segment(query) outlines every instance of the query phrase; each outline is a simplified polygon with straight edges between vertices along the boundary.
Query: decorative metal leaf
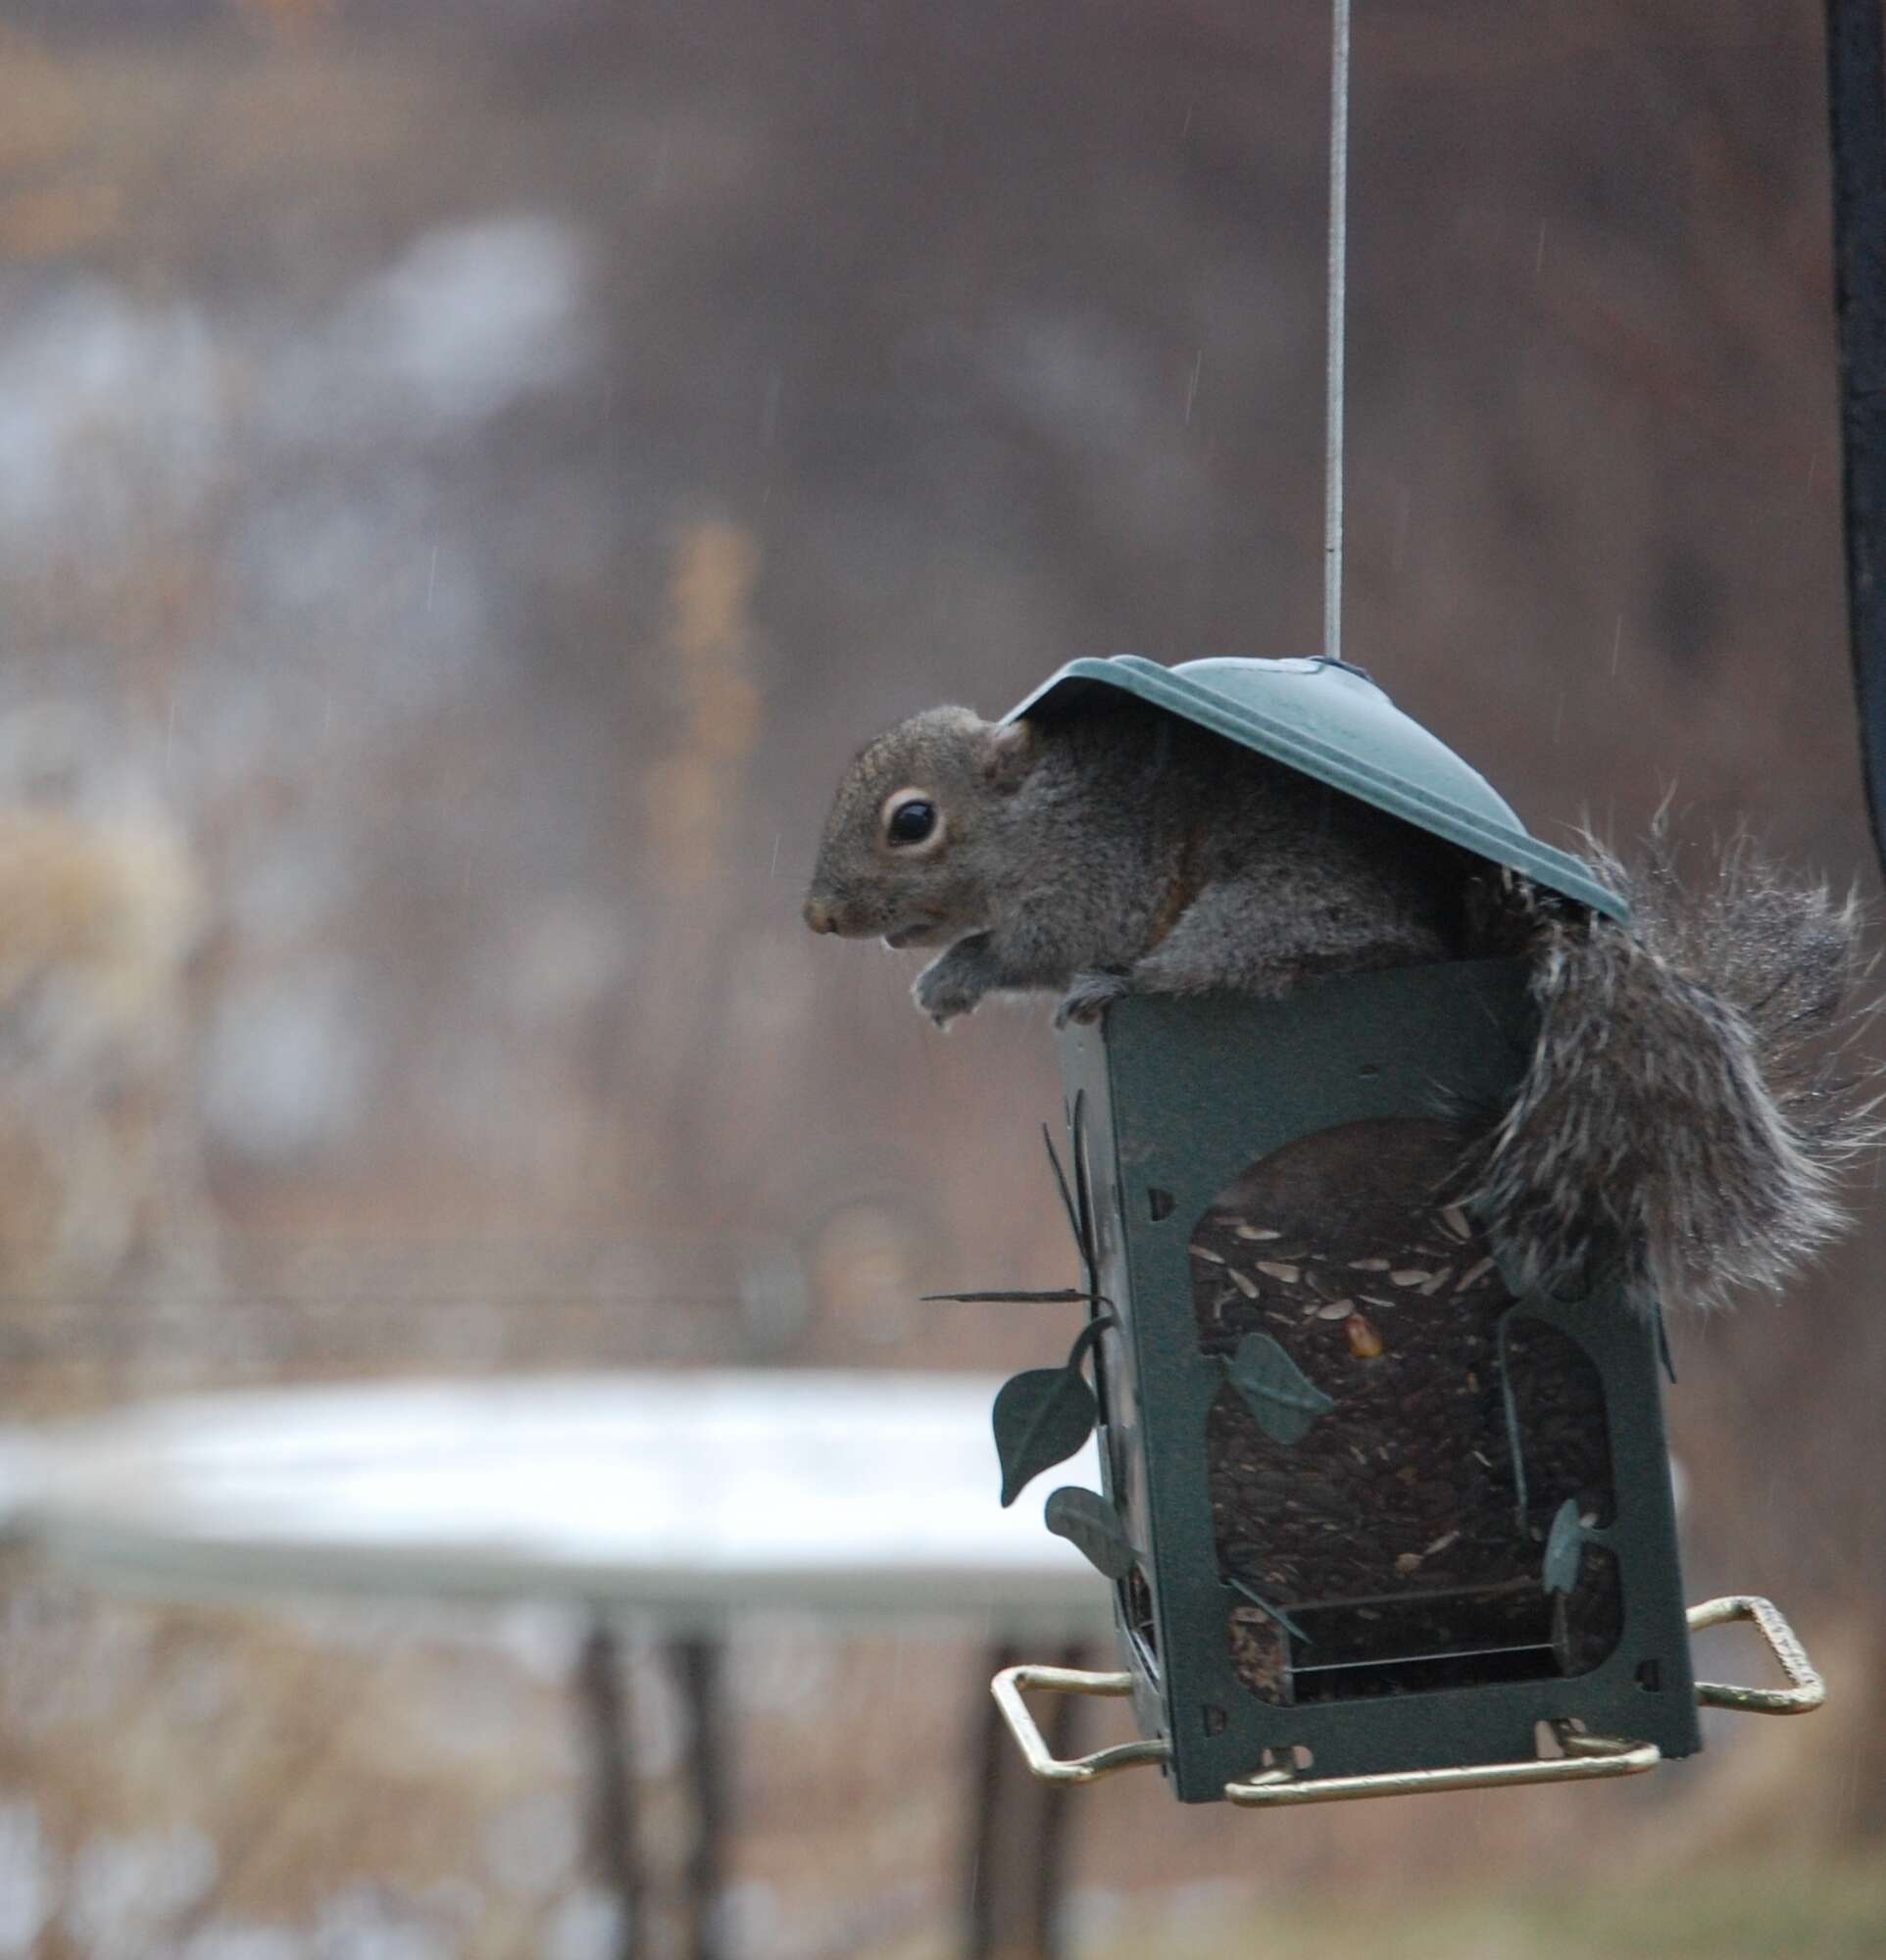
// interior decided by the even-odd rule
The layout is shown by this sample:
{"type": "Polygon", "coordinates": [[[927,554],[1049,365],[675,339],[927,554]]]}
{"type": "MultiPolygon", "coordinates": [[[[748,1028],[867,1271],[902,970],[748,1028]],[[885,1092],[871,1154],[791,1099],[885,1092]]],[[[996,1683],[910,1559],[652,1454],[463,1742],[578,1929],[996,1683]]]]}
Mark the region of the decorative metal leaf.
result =
{"type": "Polygon", "coordinates": [[[1229,1575],[1226,1583],[1265,1612],[1270,1619],[1280,1626],[1307,1647],[1315,1644],[1296,1623],[1281,1609],[1236,1575],[1229,1575]]]}
{"type": "Polygon", "coordinates": [[[1098,1288],[1098,1251],[1087,1168],[1084,1136],[1084,1091],[1077,1091],[1069,1114],[1073,1175],[1072,1184],[1064,1169],[1047,1125],[1043,1125],[1044,1142],[1083,1270],[1089,1295],[1096,1295],[1098,1288]]]}
{"type": "Polygon", "coordinates": [[[1107,1578],[1119,1581],[1133,1568],[1135,1554],[1115,1508],[1102,1494],[1080,1487],[1063,1487],[1050,1494],[1043,1514],[1048,1530],[1068,1540],[1107,1578]]]}
{"type": "Polygon", "coordinates": [[[1671,1385],[1677,1385],[1677,1377],[1663,1305],[1661,1298],[1654,1303],[1654,1323],[1660,1361],[1671,1385]]]}
{"type": "Polygon", "coordinates": [[[1066,1303],[1096,1300],[1099,1297],[1073,1289],[1023,1291],[1015,1290],[933,1294],[919,1297],[920,1303],[943,1302],[1001,1303],[1066,1303]]]}
{"type": "Polygon", "coordinates": [[[1509,1354],[1509,1339],[1511,1327],[1518,1308],[1516,1303],[1499,1316],[1496,1357],[1501,1389],[1505,1425],[1515,1494],[1515,1522],[1522,1536],[1526,1532],[1529,1497],[1522,1438],[1516,1400],[1513,1386],[1509,1354]]]}
{"type": "MultiPolygon", "coordinates": [[[[1066,1364],[1070,1370],[1078,1367],[1090,1348],[1096,1347],[1102,1333],[1117,1325],[1117,1317],[1111,1310],[1093,1315],[1076,1335],[1066,1364]]],[[[1111,1306],[1104,1297],[1094,1296],[1093,1299],[1098,1303],[1111,1306]]]]}
{"type": "Polygon", "coordinates": [[[1002,1471],[1001,1504],[1008,1507],[1036,1475],[1077,1452],[1093,1431],[1097,1418],[1097,1402],[1075,1360],[1075,1365],[1025,1371],[1011,1378],[998,1392],[993,1408],[993,1430],[1002,1471]]]}
{"type": "Polygon", "coordinates": [[[1066,1173],[1063,1168],[1048,1126],[1044,1122],[1042,1129],[1044,1142],[1077,1252],[1085,1265],[1087,1248],[1080,1215],[1066,1173]]]}
{"type": "Polygon", "coordinates": [[[1575,1498],[1566,1498],[1556,1512],[1547,1538],[1543,1567],[1543,1586],[1548,1593],[1570,1593],[1576,1587],[1587,1534],[1575,1498]]]}
{"type": "Polygon", "coordinates": [[[1302,1441],[1319,1415],[1335,1406],[1334,1400],[1308,1380],[1280,1345],[1266,1333],[1254,1332],[1245,1336],[1224,1371],[1266,1435],[1287,1446],[1302,1441]]]}
{"type": "Polygon", "coordinates": [[[1074,1194],[1077,1210],[1077,1235],[1089,1291],[1098,1291],[1098,1249],[1084,1132],[1084,1090],[1076,1090],[1071,1114],[1071,1152],[1074,1194]]]}

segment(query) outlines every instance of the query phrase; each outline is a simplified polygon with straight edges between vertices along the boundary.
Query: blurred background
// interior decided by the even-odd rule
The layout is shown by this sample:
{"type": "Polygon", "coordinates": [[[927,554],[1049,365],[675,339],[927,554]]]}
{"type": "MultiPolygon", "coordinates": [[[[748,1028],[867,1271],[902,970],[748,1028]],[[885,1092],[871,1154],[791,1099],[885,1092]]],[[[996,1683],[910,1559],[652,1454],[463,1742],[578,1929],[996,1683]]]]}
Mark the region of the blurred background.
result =
{"type": "MultiPolygon", "coordinates": [[[[855,745],[899,714],[946,698],[996,713],[1075,654],[1289,654],[1319,645],[1326,10],[1216,0],[11,0],[0,47],[0,1420],[23,1424],[184,1389],[595,1367],[805,1366],[1012,1370],[1059,1351],[1057,1310],[917,1304],[926,1288],[1068,1285],[1070,1255],[1038,1143],[1060,1094],[1039,1011],[984,1011],[942,1038],[908,1004],[913,962],[811,938],[797,912],[823,802],[855,745]]],[[[1810,0],[1431,0],[1359,10],[1353,116],[1348,650],[1554,839],[1581,817],[1627,841],[1667,796],[1698,837],[1744,823],[1782,854],[1871,892],[1844,648],[1820,12],[1810,0]]],[[[1829,1675],[1838,1710],[1818,1722],[1712,1727],[1706,1759],[1613,1790],[1491,1794],[1266,1818],[1172,1806],[1150,1778],[1077,1792],[1065,1924],[1077,1954],[1864,1954],[1886,1943],[1880,1205],[1863,1190],[1860,1231],[1785,1303],[1677,1330],[1672,1436],[1689,1477],[1688,1590],[1781,1598],[1829,1675]]],[[[0,1568],[0,1954],[232,1960],[604,1959],[621,1933],[587,1853],[570,1672],[581,1630],[555,1612],[112,1602],[15,1553],[0,1568]]],[[[952,1951],[975,1649],[759,1619],[733,1634],[728,1950],[792,1960],[952,1951]]],[[[687,1829],[659,1787],[683,1720],[649,1635],[626,1644],[654,1858],[687,1829]]],[[[1747,1679],[1752,1652],[1712,1635],[1704,1667],[1747,1679]]]]}

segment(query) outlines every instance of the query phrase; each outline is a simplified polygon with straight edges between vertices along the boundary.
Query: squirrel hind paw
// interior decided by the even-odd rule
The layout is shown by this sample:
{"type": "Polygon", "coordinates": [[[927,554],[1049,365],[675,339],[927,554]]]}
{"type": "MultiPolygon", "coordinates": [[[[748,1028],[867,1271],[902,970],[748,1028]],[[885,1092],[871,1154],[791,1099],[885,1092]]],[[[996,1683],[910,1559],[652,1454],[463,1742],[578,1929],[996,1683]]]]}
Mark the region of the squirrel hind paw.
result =
{"type": "Polygon", "coordinates": [[[1065,1028],[1070,1021],[1085,1024],[1095,1023],[1111,1004],[1126,995],[1131,990],[1125,974],[1088,969],[1075,975],[1067,994],[1057,1007],[1053,1023],[1058,1028],[1065,1028]]]}

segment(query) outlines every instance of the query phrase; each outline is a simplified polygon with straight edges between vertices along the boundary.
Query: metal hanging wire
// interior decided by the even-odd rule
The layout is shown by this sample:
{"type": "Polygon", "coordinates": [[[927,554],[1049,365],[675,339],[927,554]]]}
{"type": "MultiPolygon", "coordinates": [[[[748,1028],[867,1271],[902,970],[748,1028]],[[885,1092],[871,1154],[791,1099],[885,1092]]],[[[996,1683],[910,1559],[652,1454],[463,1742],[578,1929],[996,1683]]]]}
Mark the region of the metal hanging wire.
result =
{"type": "Polygon", "coordinates": [[[1346,267],[1351,0],[1332,0],[1328,262],[1327,269],[1325,484],[1324,526],[1324,657],[1333,662],[1342,660],[1346,267]]]}

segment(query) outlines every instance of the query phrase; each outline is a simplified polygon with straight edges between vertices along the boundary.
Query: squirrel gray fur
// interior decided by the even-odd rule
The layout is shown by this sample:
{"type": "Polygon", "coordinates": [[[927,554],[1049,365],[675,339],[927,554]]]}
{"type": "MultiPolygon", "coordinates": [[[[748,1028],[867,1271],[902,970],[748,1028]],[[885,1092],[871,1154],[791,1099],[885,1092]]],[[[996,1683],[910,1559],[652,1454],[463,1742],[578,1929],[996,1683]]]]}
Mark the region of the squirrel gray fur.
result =
{"type": "Polygon", "coordinates": [[[1460,1196],[1484,1217],[1511,1278],[1526,1289],[1574,1294],[1610,1268],[1644,1311],[1665,1298],[1716,1305],[1742,1286],[1773,1287],[1841,1227],[1837,1174],[1880,1137],[1866,1079],[1836,1052],[1862,966],[1858,906],[1818,886],[1786,884],[1746,845],[1729,852],[1706,891],[1685,892],[1660,830],[1633,870],[1587,839],[1591,869],[1633,906],[1627,928],[1185,720],[1125,698],[1071,718],[991,724],[962,707],[927,710],[867,745],[845,774],[825,825],[804,916],[813,930],[943,950],[915,982],[917,1004],[941,1026],[994,992],[1059,991],[1057,1021],[1093,1019],[1125,994],[1231,991],[1276,998],[1307,977],[1458,958],[1518,956],[1528,960],[1538,1036],[1514,1102],[1466,1145],[1460,1196]]]}

